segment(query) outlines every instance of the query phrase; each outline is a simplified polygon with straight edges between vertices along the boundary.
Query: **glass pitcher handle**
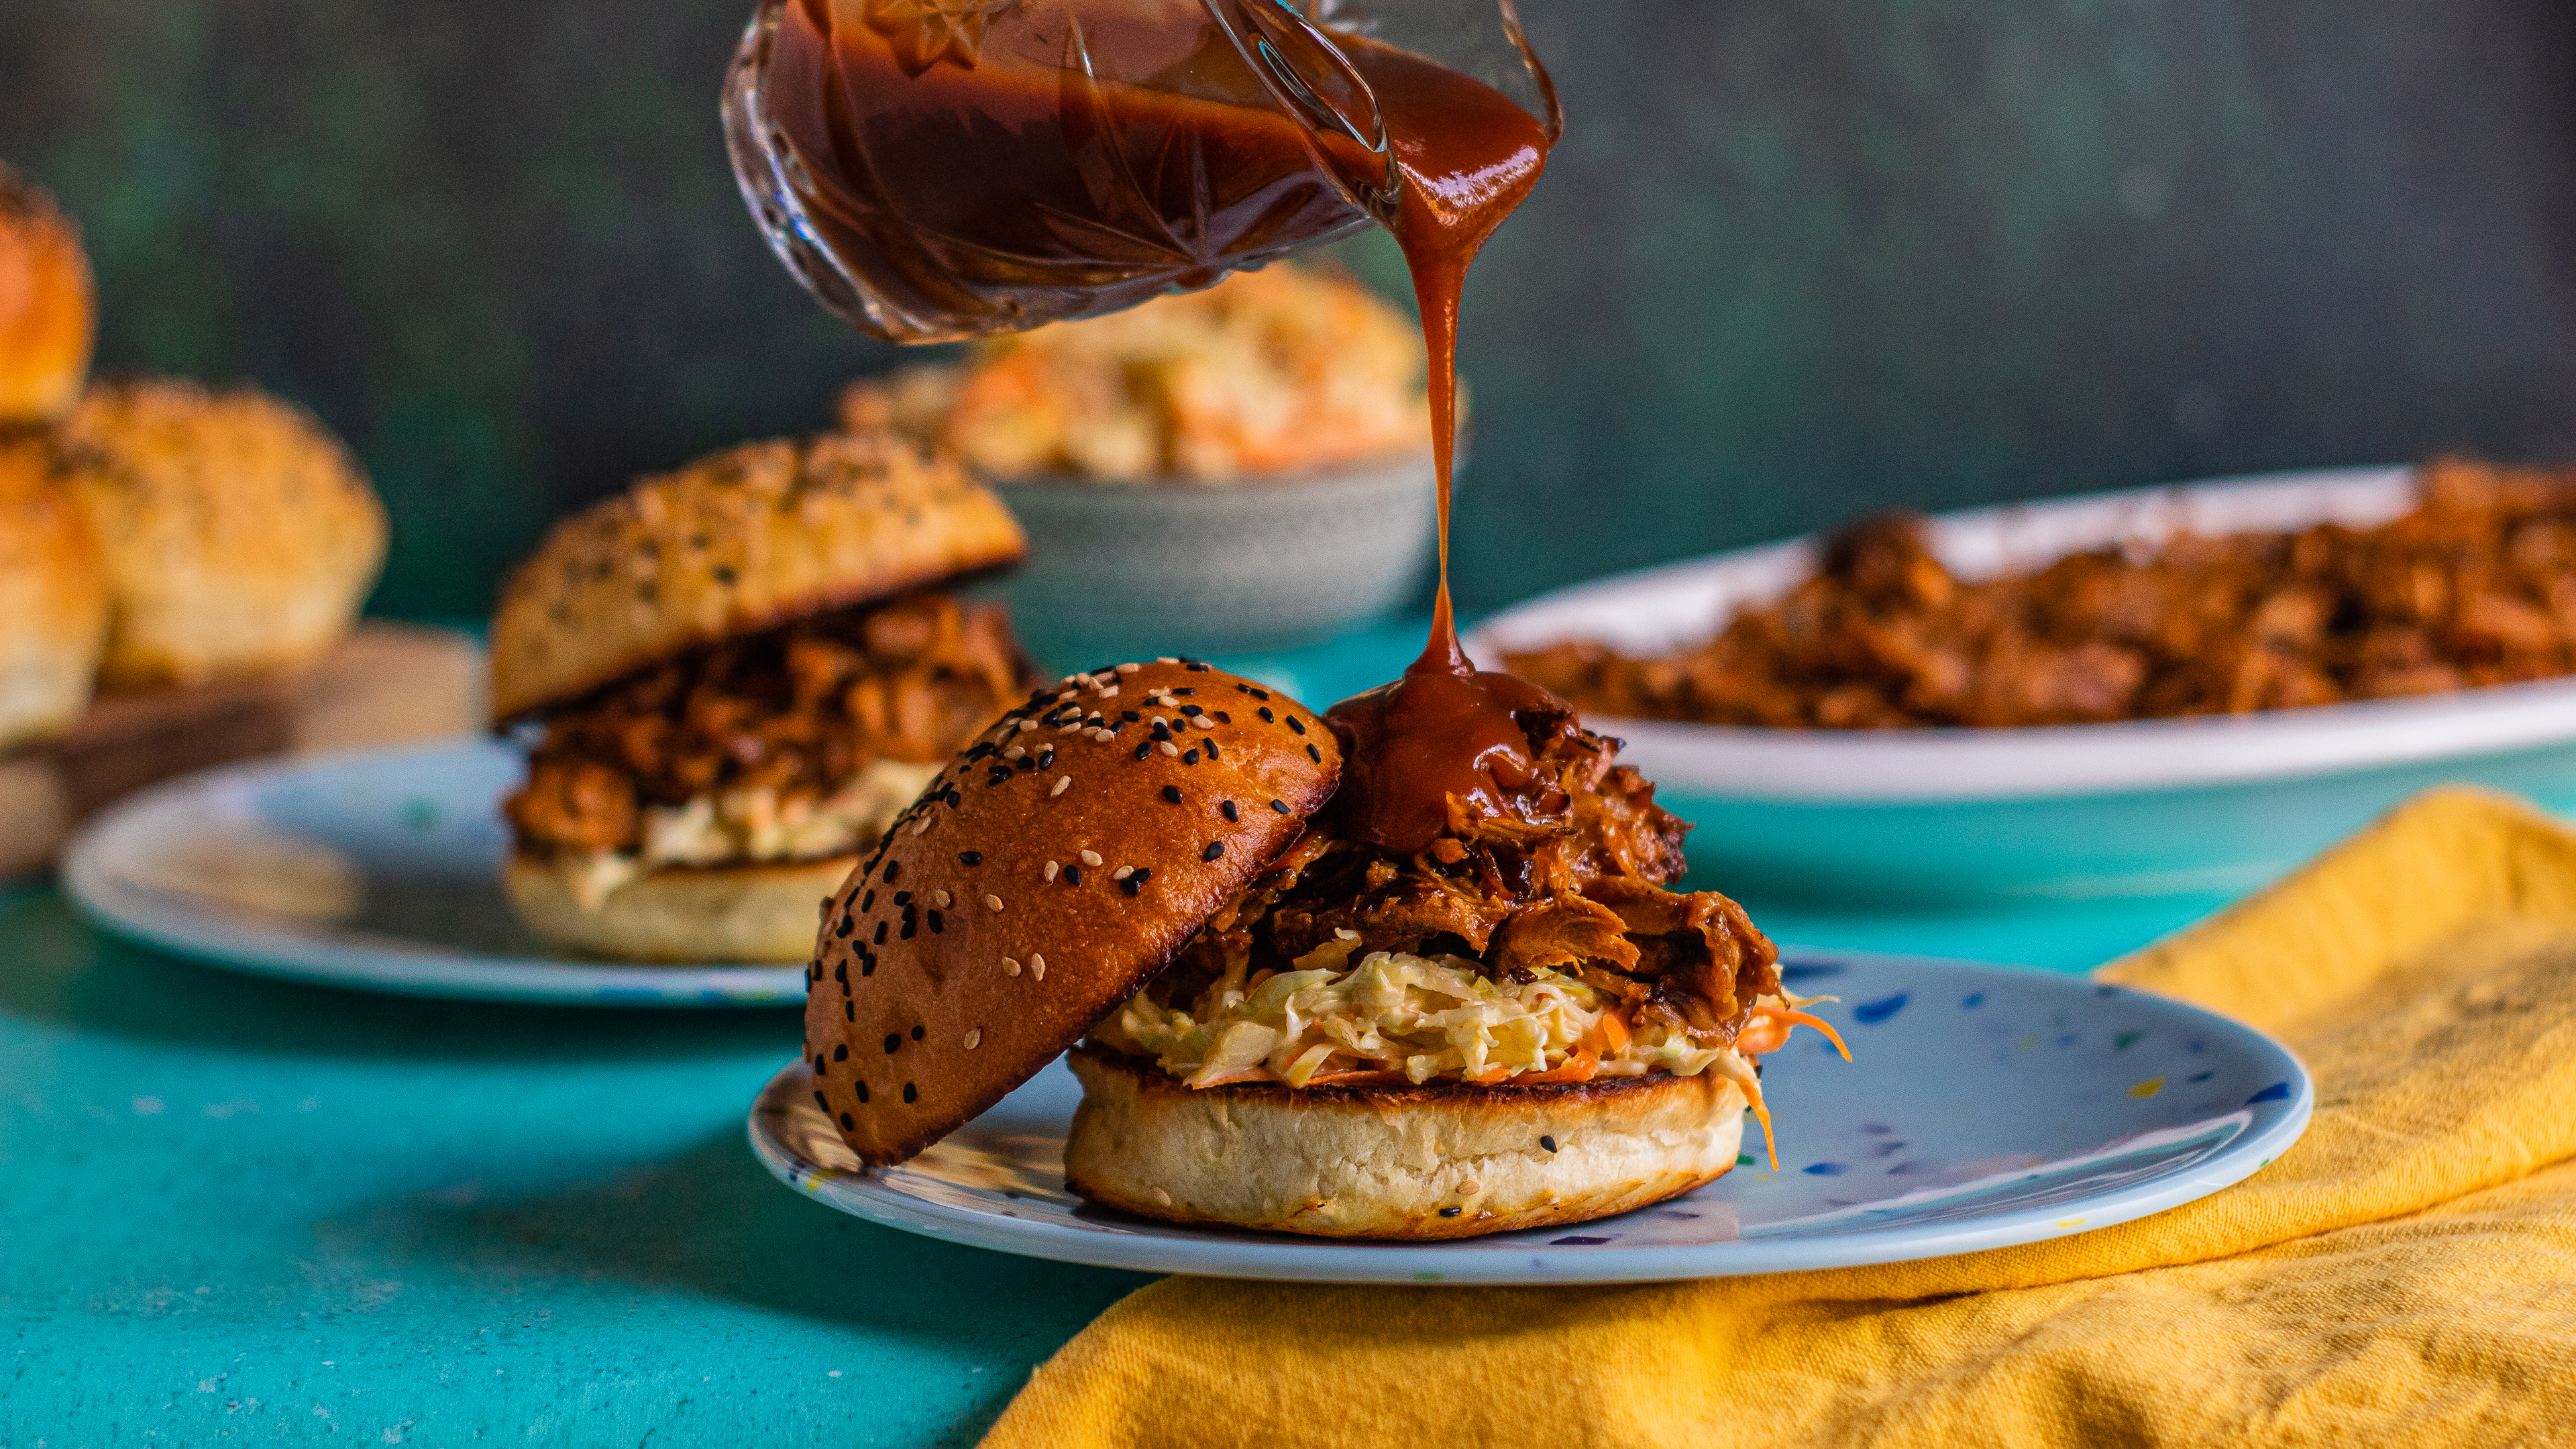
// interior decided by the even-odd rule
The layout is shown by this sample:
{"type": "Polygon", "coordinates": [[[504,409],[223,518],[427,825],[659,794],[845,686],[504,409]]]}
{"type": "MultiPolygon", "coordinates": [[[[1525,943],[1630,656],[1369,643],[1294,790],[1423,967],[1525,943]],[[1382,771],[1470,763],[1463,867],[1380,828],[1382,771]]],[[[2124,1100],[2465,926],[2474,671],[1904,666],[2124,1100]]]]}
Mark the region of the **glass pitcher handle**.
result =
{"type": "Polygon", "coordinates": [[[1319,171],[1344,185],[1368,193],[1350,198],[1365,211],[1376,211],[1400,183],[1382,115],[1372,89],[1326,32],[1287,0],[1202,0],[1203,7],[1232,43],[1268,93],[1303,128],[1319,171]],[[1320,135],[1337,135],[1358,146],[1372,160],[1378,175],[1365,179],[1353,176],[1347,160],[1331,156],[1316,142],[1320,135]]]}

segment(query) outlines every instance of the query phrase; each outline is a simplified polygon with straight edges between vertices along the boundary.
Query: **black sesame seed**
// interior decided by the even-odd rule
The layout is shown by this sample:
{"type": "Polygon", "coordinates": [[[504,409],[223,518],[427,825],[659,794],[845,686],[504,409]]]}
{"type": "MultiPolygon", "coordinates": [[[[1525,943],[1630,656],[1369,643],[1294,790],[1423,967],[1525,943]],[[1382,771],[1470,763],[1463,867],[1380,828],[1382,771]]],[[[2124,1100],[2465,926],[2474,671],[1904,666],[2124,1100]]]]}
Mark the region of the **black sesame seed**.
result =
{"type": "Polygon", "coordinates": [[[1302,736],[1307,732],[1304,723],[1298,718],[1291,716],[1286,721],[1288,727],[1292,733],[1302,736]]]}
{"type": "Polygon", "coordinates": [[[1079,886],[1082,882],[1081,869],[1079,865],[1066,866],[1062,873],[1064,878],[1070,885],[1079,886]]]}
{"type": "Polygon", "coordinates": [[[1012,769],[1007,766],[995,766],[989,771],[987,779],[988,787],[997,786],[1008,782],[1012,776],[1012,769]]]}
{"type": "Polygon", "coordinates": [[[887,860],[884,878],[885,883],[892,884],[897,878],[901,864],[899,859],[887,860]]]}
{"type": "Polygon", "coordinates": [[[1257,712],[1260,718],[1266,722],[1275,722],[1275,717],[1273,713],[1267,706],[1263,706],[1257,712]]]}
{"type": "Polygon", "coordinates": [[[1268,802],[1270,807],[1274,812],[1284,815],[1292,813],[1290,809],[1283,801],[1274,798],[1268,802]]]}
{"type": "Polygon", "coordinates": [[[871,954],[862,957],[861,976],[871,976],[876,968],[877,962],[876,958],[871,954]]]}
{"type": "Polygon", "coordinates": [[[900,1049],[901,1039],[898,1034],[890,1033],[883,1038],[883,1052],[890,1055],[895,1053],[900,1049]]]}
{"type": "Polygon", "coordinates": [[[818,1090],[813,1093],[818,1108],[829,1111],[828,1102],[823,1092],[818,1090]]]}
{"type": "Polygon", "coordinates": [[[872,910],[876,891],[872,888],[864,893],[861,906],[862,912],[872,910]]]}
{"type": "Polygon", "coordinates": [[[944,932],[943,914],[937,909],[932,909],[927,912],[927,923],[931,932],[936,935],[944,932]]]}
{"type": "Polygon", "coordinates": [[[1230,725],[1232,721],[1229,713],[1221,710],[1212,712],[1211,717],[1220,723],[1230,725]]]}
{"type": "Polygon", "coordinates": [[[845,913],[835,927],[835,938],[845,940],[851,935],[855,927],[853,918],[845,913]]]}
{"type": "Polygon", "coordinates": [[[942,798],[945,804],[952,808],[960,804],[963,796],[955,789],[951,787],[942,798]]]}
{"type": "Polygon", "coordinates": [[[1195,687],[1179,687],[1167,691],[1168,693],[1179,696],[1191,696],[1195,694],[1195,687]]]}
{"type": "Polygon", "coordinates": [[[1120,715],[1125,722],[1141,722],[1141,716],[1136,710],[1123,710],[1120,715]]]}
{"type": "Polygon", "coordinates": [[[1038,762],[1031,757],[1023,756],[1017,763],[1017,769],[1021,771],[1030,771],[1037,768],[1038,762]]]}
{"type": "Polygon", "coordinates": [[[965,762],[970,763],[1000,752],[999,747],[989,741],[980,743],[968,751],[964,757],[965,762]]]}
{"type": "Polygon", "coordinates": [[[1206,713],[1201,706],[1194,704],[1180,706],[1178,713],[1185,717],[1196,717],[1206,713]]]}
{"type": "Polygon", "coordinates": [[[1167,802],[1177,804],[1182,802],[1183,794],[1177,785],[1166,784],[1161,791],[1162,796],[1167,802]]]}
{"type": "Polygon", "coordinates": [[[1138,868],[1130,878],[1141,882],[1148,879],[1152,876],[1153,872],[1150,868],[1138,868]]]}
{"type": "Polygon", "coordinates": [[[1147,741],[1139,744],[1134,753],[1134,759],[1141,761],[1148,757],[1152,749],[1152,741],[1147,741]]]}
{"type": "Polygon", "coordinates": [[[908,891],[897,891],[892,898],[892,902],[897,906],[905,906],[911,904],[914,896],[908,891]]]}
{"type": "Polygon", "coordinates": [[[1235,802],[1229,799],[1222,802],[1219,808],[1222,816],[1229,822],[1239,821],[1239,812],[1235,802]]]}
{"type": "Polygon", "coordinates": [[[813,1059],[813,1071],[818,1076],[828,1075],[828,1068],[826,1060],[822,1055],[818,1054],[813,1059]]]}
{"type": "Polygon", "coordinates": [[[854,1126],[854,1120],[852,1114],[845,1112],[839,1115],[839,1123],[844,1131],[852,1130],[854,1126]]]}
{"type": "Polygon", "coordinates": [[[901,926],[897,934],[899,940],[911,940],[917,935],[916,923],[911,920],[907,919],[901,926]]]}
{"type": "Polygon", "coordinates": [[[958,852],[960,863],[969,866],[980,865],[982,858],[981,853],[972,850],[958,852]]]}
{"type": "Polygon", "coordinates": [[[864,1081],[860,1081],[855,1084],[857,1100],[862,1104],[866,1104],[869,1099],[869,1089],[864,1081]]]}
{"type": "Polygon", "coordinates": [[[1221,757],[1216,741],[1208,740],[1203,743],[1202,747],[1205,751],[1208,759],[1217,760],[1221,757]]]}
{"type": "Polygon", "coordinates": [[[848,962],[845,960],[835,967],[834,976],[835,980],[845,985],[847,984],[848,962]]]}
{"type": "Polygon", "coordinates": [[[880,921],[877,926],[871,944],[882,945],[886,942],[889,926],[887,922],[880,921]]]}
{"type": "Polygon", "coordinates": [[[1463,1210],[1460,1206],[1451,1206],[1439,1209],[1439,1216],[1446,1218],[1453,1218],[1459,1216],[1463,1210]]]}
{"type": "Polygon", "coordinates": [[[845,998],[844,1006],[845,1021],[855,1021],[855,1003],[853,999],[845,998]]]}
{"type": "Polygon", "coordinates": [[[1216,861],[1224,855],[1224,846],[1222,841],[1212,841],[1202,850],[1202,859],[1206,861],[1216,861]]]}
{"type": "Polygon", "coordinates": [[[711,573],[719,585],[730,587],[738,581],[738,572],[729,565],[717,565],[711,573]]]}
{"type": "Polygon", "coordinates": [[[1309,743],[1306,748],[1311,760],[1319,764],[1321,763],[1320,751],[1315,744],[1309,743]]]}
{"type": "Polygon", "coordinates": [[[903,1100],[908,1104],[916,1102],[918,1097],[916,1085],[912,1083],[906,1083],[903,1090],[903,1100]]]}
{"type": "Polygon", "coordinates": [[[1559,1150],[1555,1139],[1551,1136],[1540,1136],[1539,1145],[1550,1154],[1554,1154],[1559,1150]]]}
{"type": "Polygon", "coordinates": [[[925,1027],[921,1025],[916,1025],[909,1034],[912,1040],[917,1041],[923,1040],[925,1035],[925,1027]]]}
{"type": "Polygon", "coordinates": [[[1198,748],[1194,747],[1182,753],[1180,758],[1184,765],[1194,765],[1199,762],[1200,752],[1198,748]]]}
{"type": "Polygon", "coordinates": [[[1119,886],[1125,894],[1132,897],[1138,895],[1142,887],[1142,879],[1138,876],[1132,875],[1119,882],[1119,886]]]}
{"type": "Polygon", "coordinates": [[[1205,663],[1192,661],[1185,663],[1185,668],[1192,672],[1210,672],[1212,667],[1205,663]]]}
{"type": "Polygon", "coordinates": [[[847,1061],[848,1051],[846,1043],[835,1046],[832,1056],[833,1061],[847,1061]]]}
{"type": "Polygon", "coordinates": [[[1044,749],[1035,757],[1037,766],[1041,768],[1051,767],[1055,758],[1055,750],[1051,746],[1044,749]]]}
{"type": "Polygon", "coordinates": [[[1151,738],[1157,741],[1167,741],[1172,737],[1168,726],[1158,720],[1153,727],[1151,738]]]}

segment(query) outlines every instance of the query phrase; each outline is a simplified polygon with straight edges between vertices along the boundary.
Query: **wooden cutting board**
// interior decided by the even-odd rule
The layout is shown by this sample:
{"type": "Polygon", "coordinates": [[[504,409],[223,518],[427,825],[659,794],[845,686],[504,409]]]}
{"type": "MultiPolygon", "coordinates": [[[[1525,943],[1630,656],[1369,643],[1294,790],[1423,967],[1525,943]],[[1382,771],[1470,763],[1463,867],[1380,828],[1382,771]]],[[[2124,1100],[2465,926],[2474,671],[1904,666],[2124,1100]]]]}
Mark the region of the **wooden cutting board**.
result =
{"type": "Polygon", "coordinates": [[[48,865],[80,821],[130,791],[184,772],[254,756],[396,744],[463,735],[483,728],[488,719],[483,654],[472,638],[454,631],[369,621],[309,668],[291,675],[99,697],[67,738],[0,759],[0,877],[48,865]]]}

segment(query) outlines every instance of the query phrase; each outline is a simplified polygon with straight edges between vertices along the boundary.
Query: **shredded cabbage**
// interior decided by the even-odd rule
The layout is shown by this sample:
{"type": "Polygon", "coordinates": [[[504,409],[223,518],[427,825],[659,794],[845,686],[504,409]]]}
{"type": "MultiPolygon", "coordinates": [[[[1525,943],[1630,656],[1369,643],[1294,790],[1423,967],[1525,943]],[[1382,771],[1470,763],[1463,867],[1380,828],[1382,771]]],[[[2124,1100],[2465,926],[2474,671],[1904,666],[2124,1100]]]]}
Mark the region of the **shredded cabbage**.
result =
{"type": "MultiPolygon", "coordinates": [[[[1243,1080],[1276,1080],[1298,1088],[1349,1072],[1397,1072],[1417,1084],[1442,1076],[1492,1083],[1563,1067],[1590,1040],[1611,1003],[1582,982],[1542,967],[1523,983],[1482,976],[1472,960],[1377,951],[1348,966],[1358,942],[1346,933],[1279,972],[1248,973],[1239,962],[1187,1005],[1162,1005],[1140,990],[1094,1032],[1111,1048],[1151,1058],[1193,1087],[1243,1080]]],[[[1658,1023],[1648,1023],[1611,1051],[1596,1051],[1601,1075],[1632,1076],[1658,1070],[1691,1077],[1734,1057],[1728,1050],[1701,1046],[1658,1023]]]]}

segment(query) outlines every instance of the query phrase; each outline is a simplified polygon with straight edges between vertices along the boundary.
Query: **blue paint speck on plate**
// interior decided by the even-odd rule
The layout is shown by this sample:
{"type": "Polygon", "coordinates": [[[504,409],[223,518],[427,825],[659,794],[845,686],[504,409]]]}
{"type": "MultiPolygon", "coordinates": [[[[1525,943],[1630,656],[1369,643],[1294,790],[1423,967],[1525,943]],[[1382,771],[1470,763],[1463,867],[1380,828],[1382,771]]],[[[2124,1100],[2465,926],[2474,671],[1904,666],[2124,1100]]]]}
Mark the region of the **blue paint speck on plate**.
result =
{"type": "Polygon", "coordinates": [[[2291,1094],[2288,1082],[2276,1082],[2255,1093],[2246,1100],[2246,1106],[2267,1102],[2287,1100],[2291,1094]]]}
{"type": "Polygon", "coordinates": [[[2193,1075],[2186,1080],[2191,1083],[2195,1084],[2207,1081],[2215,1074],[2210,1071],[2205,1071],[2193,1075]]]}
{"type": "Polygon", "coordinates": [[[2114,1041],[2115,1051],[2124,1051],[2144,1037],[2144,1031],[2122,1031],[2115,1035],[2114,1041]]]}
{"type": "Polygon", "coordinates": [[[1571,1235],[1551,1240],[1549,1246],[1596,1246],[1610,1243],[1614,1238],[1607,1236],[1593,1236],[1571,1235]]]}
{"type": "Polygon", "coordinates": [[[1835,1162],[1819,1162],[1809,1165],[1801,1170],[1806,1174],[1820,1176],[1840,1176],[1849,1170],[1846,1164],[1835,1162]]]}
{"type": "Polygon", "coordinates": [[[1847,968],[1841,965],[1825,963],[1783,963],[1778,970],[1783,983],[1829,978],[1843,974],[1847,968]]]}
{"type": "Polygon", "coordinates": [[[2119,989],[2115,986],[2103,985],[2096,988],[2096,997],[2107,998],[2116,995],[2119,989]]]}
{"type": "Polygon", "coordinates": [[[2075,1033],[2064,1033],[2057,1036],[2054,1040],[2055,1045],[2062,1048],[2074,1046],[2080,1039],[2079,1035],[2075,1033]]]}
{"type": "Polygon", "coordinates": [[[1960,1008],[1973,1010],[1983,1006],[1985,999],[1985,994],[1981,991],[1970,994],[1962,999],[1960,1008]]]}
{"type": "Polygon", "coordinates": [[[1880,1024],[1893,1017],[1908,1004],[1910,993],[1902,993],[1861,1004],[1854,1008],[1854,1016],[1861,1023],[1867,1025],[1880,1024]]]}

